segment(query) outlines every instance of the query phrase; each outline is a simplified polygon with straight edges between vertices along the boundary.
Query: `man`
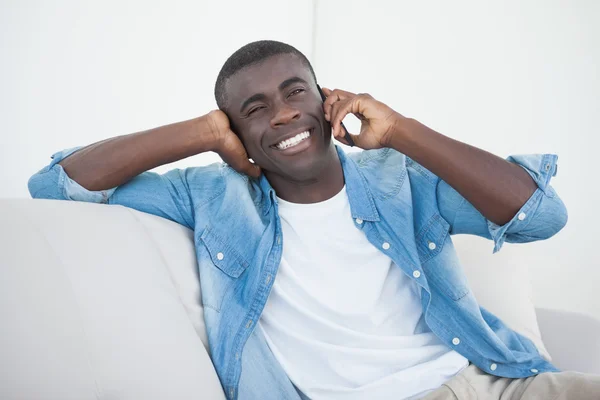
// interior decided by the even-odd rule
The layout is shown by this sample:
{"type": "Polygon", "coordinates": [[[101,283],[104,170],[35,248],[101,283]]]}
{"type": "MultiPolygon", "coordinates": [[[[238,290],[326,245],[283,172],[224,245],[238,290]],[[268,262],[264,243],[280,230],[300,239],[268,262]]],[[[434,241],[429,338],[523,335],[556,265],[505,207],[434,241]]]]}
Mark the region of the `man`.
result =
{"type": "Polygon", "coordinates": [[[469,233],[493,239],[497,252],[504,242],[526,242],[550,238],[566,224],[567,210],[548,182],[556,172],[556,155],[515,156],[506,160],[442,135],[365,94],[324,89],[327,100],[322,103],[310,62],[296,49],[280,42],[260,41],[243,46],[226,61],[216,81],[215,95],[219,109],[199,118],[55,153],[52,162],[29,180],[31,196],[123,205],[164,217],[194,229],[206,325],[213,362],[228,399],[385,399],[390,398],[591,399],[600,396],[600,377],[559,371],[541,356],[532,342],[514,331],[476,303],[459,265],[450,234],[469,233]],[[157,174],[148,169],[206,151],[216,151],[226,163],[157,174]],[[331,141],[333,137],[345,143],[341,121],[350,112],[362,119],[361,132],[351,138],[364,152],[347,155],[331,141]]]}

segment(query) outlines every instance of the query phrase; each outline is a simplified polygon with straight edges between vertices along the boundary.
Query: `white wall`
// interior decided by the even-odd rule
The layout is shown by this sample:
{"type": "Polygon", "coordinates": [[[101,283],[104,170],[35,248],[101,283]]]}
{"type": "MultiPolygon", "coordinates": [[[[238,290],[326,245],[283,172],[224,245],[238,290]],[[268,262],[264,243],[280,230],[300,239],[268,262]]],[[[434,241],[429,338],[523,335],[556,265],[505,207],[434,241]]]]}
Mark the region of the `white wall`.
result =
{"type": "Polygon", "coordinates": [[[420,1],[345,0],[343,1],[318,1],[315,62],[322,84],[358,92],[367,92],[385,102],[404,115],[413,117],[446,135],[482,148],[503,157],[520,153],[555,153],[559,155],[558,173],[552,182],[569,209],[569,223],[558,235],[547,241],[519,246],[520,263],[530,266],[536,304],[543,306],[580,311],[600,317],[600,255],[597,251],[600,222],[598,176],[600,121],[600,2],[592,0],[564,1],[420,1]]]}
{"type": "MultiPolygon", "coordinates": [[[[61,0],[0,0],[0,47],[2,58],[0,65],[0,122],[1,126],[0,163],[0,197],[29,197],[27,181],[32,174],[50,162],[50,155],[59,150],[199,116],[217,107],[213,95],[214,83],[221,66],[229,55],[248,42],[261,39],[274,39],[290,43],[306,54],[312,53],[312,2],[302,2],[271,0],[237,1],[199,1],[123,0],[95,1],[61,0]]],[[[219,160],[217,154],[209,153],[155,169],[160,172],[172,168],[210,163],[219,160]]]]}
{"type": "MultiPolygon", "coordinates": [[[[570,219],[566,228],[552,240],[519,247],[522,264],[530,266],[537,305],[580,311],[600,317],[600,301],[596,291],[600,276],[600,255],[594,251],[600,218],[597,212],[597,136],[600,132],[600,82],[596,72],[600,64],[600,2],[592,0],[562,1],[447,1],[317,0],[313,2],[262,0],[250,2],[151,1],[1,0],[0,5],[0,136],[0,197],[29,197],[25,183],[33,173],[48,163],[50,154],[58,150],[198,116],[214,108],[213,85],[220,66],[231,52],[251,40],[270,38],[289,42],[311,57],[322,85],[370,93],[405,115],[414,117],[447,135],[499,154],[550,152],[559,154],[559,172],[552,182],[569,208],[570,219]]],[[[215,154],[204,154],[156,169],[160,171],[217,161],[215,154]]]]}

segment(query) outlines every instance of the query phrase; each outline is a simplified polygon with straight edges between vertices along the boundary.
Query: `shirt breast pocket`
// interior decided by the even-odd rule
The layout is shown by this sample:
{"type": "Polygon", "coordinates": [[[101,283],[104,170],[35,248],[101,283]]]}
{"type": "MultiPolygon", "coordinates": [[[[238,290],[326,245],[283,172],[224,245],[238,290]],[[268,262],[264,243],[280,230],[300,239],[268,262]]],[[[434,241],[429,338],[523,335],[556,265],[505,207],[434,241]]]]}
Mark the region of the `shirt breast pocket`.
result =
{"type": "Polygon", "coordinates": [[[416,240],[419,257],[422,263],[424,263],[436,256],[442,251],[444,244],[449,233],[449,224],[438,214],[436,214],[428,221],[417,235],[416,240]]]}
{"type": "Polygon", "coordinates": [[[247,261],[243,259],[231,244],[231,240],[226,240],[224,236],[218,233],[212,227],[206,227],[200,238],[207,250],[212,263],[220,270],[231,278],[239,278],[242,273],[246,270],[249,265],[247,261]]]}
{"type": "Polygon", "coordinates": [[[436,288],[452,300],[457,301],[463,298],[470,291],[467,280],[449,235],[449,231],[450,227],[447,221],[438,214],[436,214],[426,223],[417,236],[417,245],[419,257],[425,274],[430,285],[436,288]]]}
{"type": "Polygon", "coordinates": [[[235,292],[235,287],[242,282],[240,278],[249,265],[238,253],[234,248],[231,241],[224,238],[227,237],[219,233],[211,227],[206,227],[202,234],[197,236],[197,252],[201,289],[201,294],[203,307],[212,309],[220,313],[224,303],[228,301],[228,296],[235,292]]]}

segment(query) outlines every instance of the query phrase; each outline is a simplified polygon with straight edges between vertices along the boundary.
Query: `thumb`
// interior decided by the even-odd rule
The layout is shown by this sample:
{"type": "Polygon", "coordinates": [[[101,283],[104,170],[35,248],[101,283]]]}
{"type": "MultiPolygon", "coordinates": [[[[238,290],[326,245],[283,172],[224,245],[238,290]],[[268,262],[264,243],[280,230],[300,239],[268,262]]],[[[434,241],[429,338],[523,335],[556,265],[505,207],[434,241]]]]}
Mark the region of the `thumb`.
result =
{"type": "Polygon", "coordinates": [[[245,150],[237,152],[228,163],[237,171],[243,174],[245,174],[254,178],[259,178],[261,174],[261,170],[259,166],[250,161],[247,154],[245,150]]]}
{"type": "Polygon", "coordinates": [[[253,162],[248,161],[249,166],[245,169],[245,173],[250,176],[255,178],[259,178],[262,172],[261,168],[256,164],[253,162]]]}
{"type": "Polygon", "coordinates": [[[251,162],[250,161],[245,151],[241,152],[237,152],[233,154],[225,154],[221,155],[224,161],[228,164],[235,170],[240,173],[250,176],[254,178],[259,178],[261,174],[261,170],[259,166],[251,162]]]}

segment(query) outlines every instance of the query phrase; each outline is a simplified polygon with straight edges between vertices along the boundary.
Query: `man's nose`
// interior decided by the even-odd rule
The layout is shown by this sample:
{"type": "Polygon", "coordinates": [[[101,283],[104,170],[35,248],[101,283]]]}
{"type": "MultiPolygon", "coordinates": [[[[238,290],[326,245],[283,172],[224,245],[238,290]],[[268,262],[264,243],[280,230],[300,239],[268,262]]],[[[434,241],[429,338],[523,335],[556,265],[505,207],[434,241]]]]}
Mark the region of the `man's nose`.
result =
{"type": "Polygon", "coordinates": [[[301,114],[299,109],[292,107],[286,104],[282,104],[277,110],[277,111],[271,120],[271,127],[274,128],[284,125],[288,124],[293,121],[299,119],[301,114]]]}

